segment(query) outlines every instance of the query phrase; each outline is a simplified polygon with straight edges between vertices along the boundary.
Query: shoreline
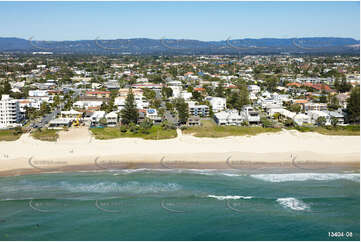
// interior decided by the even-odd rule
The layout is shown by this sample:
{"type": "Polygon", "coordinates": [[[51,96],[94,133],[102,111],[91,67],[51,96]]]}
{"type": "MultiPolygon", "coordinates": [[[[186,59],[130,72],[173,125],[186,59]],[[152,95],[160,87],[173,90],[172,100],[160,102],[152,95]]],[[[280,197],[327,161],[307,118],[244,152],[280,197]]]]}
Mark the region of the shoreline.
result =
{"type": "Polygon", "coordinates": [[[266,133],[253,136],[236,136],[221,138],[199,138],[179,133],[177,138],[166,140],[145,140],[137,138],[123,138],[108,140],[96,140],[89,132],[87,128],[74,128],[67,131],[61,131],[57,142],[42,141],[33,139],[29,134],[24,134],[18,141],[0,142],[0,176],[9,175],[30,174],[57,171],[105,170],[140,169],[144,168],[159,169],[211,169],[258,170],[270,168],[275,169],[292,168],[305,171],[334,169],[339,170],[345,168],[359,169],[360,163],[360,136],[329,136],[312,133],[301,133],[297,131],[284,130],[278,133],[266,133]]]}
{"type": "Polygon", "coordinates": [[[157,171],[167,172],[168,171],[190,171],[199,170],[228,171],[239,174],[276,173],[331,173],[348,172],[352,173],[356,172],[360,172],[360,162],[309,162],[311,161],[297,164],[290,162],[248,162],[243,164],[239,163],[229,164],[231,163],[211,162],[192,162],[180,164],[181,163],[164,163],[142,162],[126,162],[120,163],[115,166],[111,166],[107,168],[104,166],[102,167],[96,164],[88,164],[52,167],[41,168],[43,167],[36,168],[34,167],[0,171],[0,177],[17,176],[43,174],[52,174],[86,172],[124,172],[140,170],[157,171]]]}

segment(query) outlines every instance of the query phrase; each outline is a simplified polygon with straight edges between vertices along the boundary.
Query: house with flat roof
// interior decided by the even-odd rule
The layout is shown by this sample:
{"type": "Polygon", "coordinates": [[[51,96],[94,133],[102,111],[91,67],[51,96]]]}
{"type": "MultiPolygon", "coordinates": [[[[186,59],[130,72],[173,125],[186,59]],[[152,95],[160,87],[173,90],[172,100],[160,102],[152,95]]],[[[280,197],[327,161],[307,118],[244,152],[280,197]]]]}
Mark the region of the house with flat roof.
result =
{"type": "Polygon", "coordinates": [[[117,113],[113,111],[114,112],[111,112],[105,115],[105,117],[107,124],[108,127],[115,127],[118,123],[118,115],[117,113]]]}
{"type": "Polygon", "coordinates": [[[21,116],[20,109],[18,101],[12,98],[8,95],[2,95],[2,97],[0,103],[0,128],[12,128],[17,126],[21,126],[20,122],[21,120],[21,116]]]}
{"type": "Polygon", "coordinates": [[[200,119],[200,117],[198,116],[190,116],[187,120],[186,125],[189,126],[197,126],[201,124],[200,119]]]}
{"type": "Polygon", "coordinates": [[[212,111],[214,112],[218,112],[222,111],[226,109],[226,98],[218,97],[211,97],[209,96],[205,98],[207,99],[205,100],[209,101],[212,107],[212,111]]]}
{"type": "Polygon", "coordinates": [[[219,112],[214,114],[214,118],[215,122],[219,125],[227,125],[225,126],[231,125],[235,125],[237,126],[242,125],[242,124],[245,120],[243,115],[237,110],[233,109],[234,110],[227,110],[219,112]]]}
{"type": "Polygon", "coordinates": [[[193,116],[199,116],[204,117],[209,116],[209,107],[206,105],[201,105],[197,104],[193,101],[189,101],[188,103],[189,107],[189,114],[193,116]]]}

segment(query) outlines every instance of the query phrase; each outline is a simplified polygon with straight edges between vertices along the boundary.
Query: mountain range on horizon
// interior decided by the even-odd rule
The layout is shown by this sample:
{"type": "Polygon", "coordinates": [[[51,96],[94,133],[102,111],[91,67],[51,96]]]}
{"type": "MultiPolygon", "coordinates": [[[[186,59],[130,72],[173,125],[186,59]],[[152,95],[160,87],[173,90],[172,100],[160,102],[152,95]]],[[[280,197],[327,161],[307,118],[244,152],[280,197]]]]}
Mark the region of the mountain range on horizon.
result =
{"type": "Polygon", "coordinates": [[[285,38],[266,38],[254,39],[250,38],[240,39],[230,39],[218,41],[204,41],[188,39],[157,39],[141,38],[123,39],[103,40],[99,39],[89,40],[61,41],[39,41],[37,40],[8,37],[0,37],[0,52],[15,53],[52,52],[55,54],[99,54],[103,55],[118,54],[153,55],[191,55],[214,54],[280,54],[284,53],[295,54],[359,54],[360,48],[360,41],[352,38],[330,37],[285,38]]]}

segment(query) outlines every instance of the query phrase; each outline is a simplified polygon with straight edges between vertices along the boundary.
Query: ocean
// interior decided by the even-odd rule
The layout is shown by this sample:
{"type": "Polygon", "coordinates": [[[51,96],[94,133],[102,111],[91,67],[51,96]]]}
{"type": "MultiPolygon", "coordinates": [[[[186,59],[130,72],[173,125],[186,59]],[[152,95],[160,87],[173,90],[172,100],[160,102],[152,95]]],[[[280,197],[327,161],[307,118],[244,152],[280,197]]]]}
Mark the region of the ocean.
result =
{"type": "Polygon", "coordinates": [[[327,173],[306,170],[299,173],[267,171],[242,172],[233,170],[160,170],[137,169],[114,171],[59,173],[30,175],[7,177],[0,177],[0,240],[360,240],[360,175],[356,172],[348,171],[327,173]]]}

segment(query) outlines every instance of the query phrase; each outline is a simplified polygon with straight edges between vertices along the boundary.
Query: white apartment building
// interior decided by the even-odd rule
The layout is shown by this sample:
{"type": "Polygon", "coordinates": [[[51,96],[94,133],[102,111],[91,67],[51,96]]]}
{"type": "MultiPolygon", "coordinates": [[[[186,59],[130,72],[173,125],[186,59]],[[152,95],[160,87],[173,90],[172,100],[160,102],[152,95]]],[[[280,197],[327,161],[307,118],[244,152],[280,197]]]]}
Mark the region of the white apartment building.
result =
{"type": "Polygon", "coordinates": [[[212,107],[213,112],[218,112],[222,111],[226,109],[226,98],[216,97],[206,97],[206,101],[207,99],[210,103],[212,107]]]}
{"type": "Polygon", "coordinates": [[[188,102],[189,108],[189,114],[192,116],[198,116],[205,117],[209,115],[209,107],[206,105],[199,105],[192,101],[190,101],[188,102]]]}
{"type": "Polygon", "coordinates": [[[248,85],[248,91],[251,93],[257,94],[258,93],[262,90],[261,89],[259,86],[255,85],[248,85]]]}
{"type": "Polygon", "coordinates": [[[192,98],[192,93],[186,91],[182,91],[180,95],[181,95],[181,98],[185,99],[183,100],[188,100],[192,98]]]}
{"type": "Polygon", "coordinates": [[[244,116],[245,121],[246,121],[250,124],[259,124],[260,122],[260,116],[258,112],[254,110],[254,108],[250,106],[247,105],[242,108],[242,112],[244,116]]]}
{"type": "Polygon", "coordinates": [[[243,123],[244,119],[243,115],[240,114],[238,110],[225,110],[227,111],[222,111],[215,114],[214,117],[215,120],[218,125],[240,125],[243,123]]]}
{"type": "Polygon", "coordinates": [[[13,99],[8,95],[2,95],[2,98],[0,102],[0,128],[10,128],[15,127],[20,125],[19,123],[21,119],[19,104],[17,100],[13,99]]]}
{"type": "MultiPolygon", "coordinates": [[[[149,106],[150,105],[146,98],[142,95],[140,95],[136,94],[134,97],[135,102],[137,107],[137,109],[147,109],[149,106]]],[[[118,97],[117,96],[114,100],[114,105],[117,106],[118,111],[120,111],[124,108],[126,99],[126,97],[122,96],[118,97]]]]}
{"type": "Polygon", "coordinates": [[[182,87],[180,86],[170,86],[168,87],[172,89],[172,95],[174,98],[178,98],[181,97],[182,87]]]}
{"type": "Polygon", "coordinates": [[[327,113],[322,111],[314,110],[313,111],[309,111],[308,114],[308,115],[311,119],[311,123],[315,124],[317,123],[317,119],[321,117],[324,117],[326,120],[326,125],[331,125],[331,116],[327,113]]]}
{"type": "Polygon", "coordinates": [[[283,108],[275,108],[269,110],[268,113],[269,116],[273,116],[276,113],[278,113],[285,117],[292,119],[296,124],[301,126],[305,124],[310,124],[311,122],[311,117],[305,114],[292,112],[283,108]]]}

